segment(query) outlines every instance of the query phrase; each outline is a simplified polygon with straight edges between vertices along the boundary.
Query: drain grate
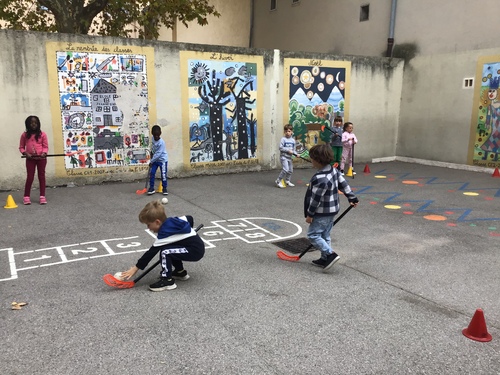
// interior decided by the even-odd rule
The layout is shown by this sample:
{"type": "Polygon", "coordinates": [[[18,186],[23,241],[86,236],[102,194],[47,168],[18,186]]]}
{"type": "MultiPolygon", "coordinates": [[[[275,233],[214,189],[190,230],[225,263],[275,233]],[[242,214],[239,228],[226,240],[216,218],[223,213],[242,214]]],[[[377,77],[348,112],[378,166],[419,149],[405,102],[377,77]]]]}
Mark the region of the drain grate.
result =
{"type": "MultiPolygon", "coordinates": [[[[299,239],[286,240],[282,241],[272,242],[272,244],[281,248],[281,249],[293,254],[299,254],[307,248],[310,244],[309,240],[306,238],[297,238],[299,239]]],[[[317,249],[313,247],[307,252],[316,251],[317,249]]]]}

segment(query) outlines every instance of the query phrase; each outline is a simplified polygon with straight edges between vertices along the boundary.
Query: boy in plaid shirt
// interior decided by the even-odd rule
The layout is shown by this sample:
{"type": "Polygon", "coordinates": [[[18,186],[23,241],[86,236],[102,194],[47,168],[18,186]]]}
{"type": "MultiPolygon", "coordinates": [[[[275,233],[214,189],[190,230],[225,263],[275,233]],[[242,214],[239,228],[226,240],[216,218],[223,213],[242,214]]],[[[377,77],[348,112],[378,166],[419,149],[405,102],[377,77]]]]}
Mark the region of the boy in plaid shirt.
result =
{"type": "Polygon", "coordinates": [[[334,216],[338,213],[340,208],[339,199],[339,189],[343,192],[352,206],[357,206],[358,199],[354,194],[341,173],[330,165],[333,160],[333,153],[331,149],[328,145],[323,144],[314,146],[309,150],[309,155],[313,165],[318,171],[311,179],[304,200],[304,214],[306,218],[306,222],[310,225],[307,233],[307,237],[313,246],[321,251],[321,257],[312,263],[327,270],[333,266],[340,258],[331,247],[330,233],[333,226],[334,216]]]}

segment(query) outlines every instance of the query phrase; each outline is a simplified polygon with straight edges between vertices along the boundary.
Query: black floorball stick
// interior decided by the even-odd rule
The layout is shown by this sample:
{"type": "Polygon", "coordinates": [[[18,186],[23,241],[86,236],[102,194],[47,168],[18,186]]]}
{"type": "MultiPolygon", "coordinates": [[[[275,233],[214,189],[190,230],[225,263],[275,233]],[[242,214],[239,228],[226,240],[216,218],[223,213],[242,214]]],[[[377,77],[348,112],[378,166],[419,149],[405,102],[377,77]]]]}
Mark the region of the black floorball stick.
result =
{"type": "MultiPolygon", "coordinates": [[[[310,245],[297,256],[293,256],[285,253],[282,249],[277,251],[277,255],[280,259],[288,261],[297,261],[307,253],[313,246],[311,243],[310,245]]],[[[345,215],[355,206],[351,205],[334,221],[333,226],[345,216],[345,215]]]]}
{"type": "Polygon", "coordinates": [[[355,144],[353,139],[352,149],[351,162],[351,166],[352,178],[354,179],[355,172],[354,171],[354,146],[355,144]]]}
{"type": "MultiPolygon", "coordinates": [[[[69,156],[71,155],[63,154],[48,154],[43,157],[40,155],[32,155],[31,158],[37,158],[52,157],[65,156],[69,156]]],[[[22,155],[21,158],[26,158],[29,156],[25,155],[22,155]]]]}
{"type": "MultiPolygon", "coordinates": [[[[117,278],[113,275],[109,274],[104,275],[103,278],[104,282],[109,286],[122,289],[126,289],[133,288],[137,282],[145,276],[159,264],[161,260],[159,260],[148,268],[140,275],[131,281],[124,281],[117,278]]],[[[201,224],[194,230],[197,232],[204,226],[201,224]]]]}
{"type": "Polygon", "coordinates": [[[148,189],[148,183],[150,179],[151,164],[150,166],[149,164],[148,169],[147,176],[145,182],[145,187],[144,189],[140,189],[136,190],[136,194],[141,195],[146,193],[148,189]]]}

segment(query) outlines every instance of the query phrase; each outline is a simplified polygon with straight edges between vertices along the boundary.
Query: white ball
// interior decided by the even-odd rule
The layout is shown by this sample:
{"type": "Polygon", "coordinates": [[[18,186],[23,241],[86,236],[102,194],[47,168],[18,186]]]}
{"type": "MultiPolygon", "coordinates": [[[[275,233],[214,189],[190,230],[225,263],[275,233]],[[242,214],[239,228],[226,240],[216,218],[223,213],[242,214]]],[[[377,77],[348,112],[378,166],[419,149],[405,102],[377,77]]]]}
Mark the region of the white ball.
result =
{"type": "Polygon", "coordinates": [[[114,277],[117,279],[121,280],[122,276],[122,272],[118,272],[114,274],[114,277]]]}
{"type": "Polygon", "coordinates": [[[161,203],[164,205],[168,204],[168,199],[165,197],[161,199],[161,203]]]}

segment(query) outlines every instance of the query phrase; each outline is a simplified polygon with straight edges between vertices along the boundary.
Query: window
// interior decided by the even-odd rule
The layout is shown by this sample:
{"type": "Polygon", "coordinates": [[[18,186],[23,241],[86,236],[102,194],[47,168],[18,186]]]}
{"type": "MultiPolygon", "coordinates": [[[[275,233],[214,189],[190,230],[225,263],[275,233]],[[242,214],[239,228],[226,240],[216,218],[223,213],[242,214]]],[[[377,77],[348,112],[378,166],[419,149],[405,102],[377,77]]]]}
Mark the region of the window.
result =
{"type": "Polygon", "coordinates": [[[270,10],[273,11],[271,10],[276,10],[276,0],[271,0],[270,3],[270,10]]]}
{"type": "Polygon", "coordinates": [[[463,88],[472,88],[474,84],[474,79],[472,78],[464,78],[463,88]]]}
{"type": "Polygon", "coordinates": [[[367,21],[369,20],[369,4],[361,6],[360,11],[360,22],[367,21]]]}

